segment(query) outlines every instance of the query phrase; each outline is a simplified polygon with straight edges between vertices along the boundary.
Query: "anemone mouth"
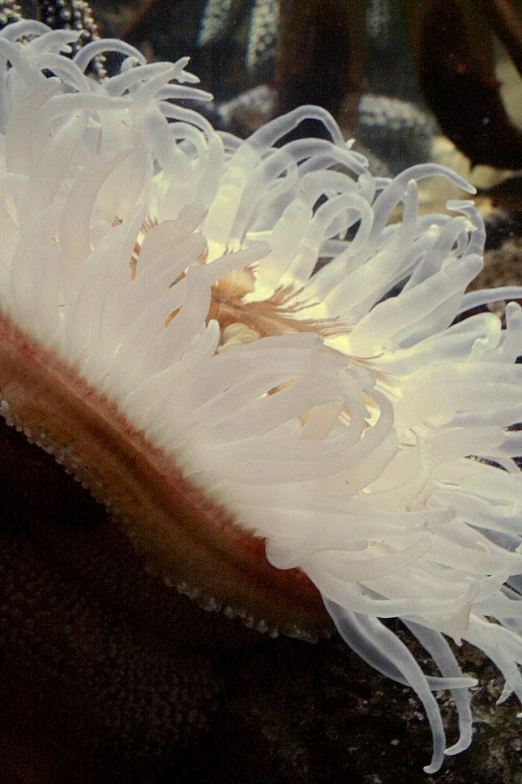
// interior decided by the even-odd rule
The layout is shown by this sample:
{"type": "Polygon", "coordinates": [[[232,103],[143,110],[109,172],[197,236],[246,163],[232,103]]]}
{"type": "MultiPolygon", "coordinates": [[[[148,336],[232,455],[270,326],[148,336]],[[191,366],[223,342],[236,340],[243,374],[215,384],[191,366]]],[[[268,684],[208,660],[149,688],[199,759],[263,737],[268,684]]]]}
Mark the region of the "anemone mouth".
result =
{"type": "Polygon", "coordinates": [[[137,431],[107,397],[98,392],[48,349],[43,349],[2,315],[0,319],[0,412],[9,424],[23,431],[28,440],[42,447],[78,479],[126,530],[136,548],[146,556],[151,566],[162,573],[166,582],[199,601],[207,609],[222,610],[230,617],[241,616],[246,624],[275,635],[280,631],[311,640],[327,634],[331,626],[317,589],[298,568],[282,572],[269,564],[264,553],[265,541],[239,525],[230,510],[186,479],[171,457],[150,443],[142,432],[137,431]]]}
{"type": "MultiPolygon", "coordinates": [[[[256,336],[263,337],[293,333],[313,332],[327,338],[346,336],[349,331],[347,325],[337,318],[308,318],[300,316],[304,311],[317,309],[319,303],[308,300],[302,288],[297,288],[293,285],[280,286],[266,299],[248,301],[249,296],[256,290],[255,269],[245,268],[225,277],[212,286],[212,300],[207,320],[216,319],[220,325],[222,335],[234,325],[242,325],[245,340],[252,340],[256,336]]],[[[234,335],[236,345],[241,341],[241,335],[236,331],[234,335]]],[[[227,344],[227,335],[221,341],[222,345],[227,344]]]]}

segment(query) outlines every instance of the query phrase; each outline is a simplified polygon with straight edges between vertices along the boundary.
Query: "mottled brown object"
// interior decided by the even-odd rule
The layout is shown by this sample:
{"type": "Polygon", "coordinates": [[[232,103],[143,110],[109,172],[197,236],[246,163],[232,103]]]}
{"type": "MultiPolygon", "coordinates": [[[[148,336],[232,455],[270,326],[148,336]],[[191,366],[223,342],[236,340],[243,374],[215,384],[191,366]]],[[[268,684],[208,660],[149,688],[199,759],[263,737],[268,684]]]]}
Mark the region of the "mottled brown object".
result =
{"type": "MultiPolygon", "coordinates": [[[[361,0],[314,0],[304,3],[298,0],[281,0],[276,82],[279,90],[279,102],[278,113],[284,113],[304,103],[316,103],[328,109],[334,115],[338,113],[344,96],[348,93],[360,94],[362,78],[364,74],[365,31],[365,13],[366,3],[361,0]]],[[[354,110],[358,104],[355,99],[354,110]]]]}
{"type": "Polygon", "coordinates": [[[488,21],[497,36],[506,48],[509,53],[514,64],[522,76],[522,25],[513,5],[507,0],[479,0],[479,5],[485,17],[488,21]]]}
{"type": "Polygon", "coordinates": [[[467,0],[434,0],[421,3],[416,24],[410,24],[410,30],[418,35],[414,48],[423,92],[443,131],[470,160],[472,164],[485,164],[501,168],[522,169],[522,133],[510,120],[503,106],[498,83],[494,75],[490,41],[485,27],[485,20],[476,4],[470,5],[467,0]]]}

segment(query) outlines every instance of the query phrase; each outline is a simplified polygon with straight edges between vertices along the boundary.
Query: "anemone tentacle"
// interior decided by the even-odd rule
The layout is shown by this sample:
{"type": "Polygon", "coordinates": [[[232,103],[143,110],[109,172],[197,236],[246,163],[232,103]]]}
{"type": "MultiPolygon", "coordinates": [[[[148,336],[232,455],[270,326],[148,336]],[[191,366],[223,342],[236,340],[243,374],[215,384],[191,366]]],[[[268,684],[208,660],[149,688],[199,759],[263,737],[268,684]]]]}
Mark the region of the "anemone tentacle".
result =
{"type": "Polygon", "coordinates": [[[522,299],[519,288],[465,294],[482,265],[484,226],[470,201],[450,202],[448,215],[418,215],[417,182],[442,175],[469,193],[473,190],[455,173],[428,164],[411,168],[392,180],[374,179],[325,110],[306,106],[268,124],[244,142],[214,130],[206,119],[175,101],[205,98],[184,58],[173,64],[145,64],[141,55],[120,41],[93,41],[71,59],[63,58],[77,34],[22,21],[0,33],[0,392],[3,416],[66,462],[117,515],[135,542],[180,590],[211,596],[212,602],[276,634],[279,627],[305,637],[324,622],[318,594],[346,642],[385,674],[413,687],[424,704],[435,737],[430,773],[442,765],[446,737],[432,690],[451,689],[459,712],[460,738],[446,753],[461,751],[471,740],[470,686],[444,638],[465,639],[485,651],[506,677],[506,690],[521,699],[520,576],[522,572],[522,478],[514,459],[522,454],[520,386],[522,378],[522,313],[516,302],[507,306],[505,327],[492,312],[455,320],[469,308],[498,299],[522,299]],[[398,615],[436,662],[441,678],[426,677],[409,651],[380,620],[398,615]],[[97,82],[86,75],[91,61],[108,49],[122,54],[121,73],[97,82]],[[305,118],[321,119],[332,140],[283,140],[305,118]],[[29,376],[43,393],[58,387],[65,407],[47,412],[28,390],[29,376]],[[290,603],[282,620],[273,600],[281,584],[290,603]],[[147,518],[148,494],[157,496],[147,518]],[[261,574],[270,581],[270,591],[263,592],[261,574]],[[111,459],[96,462],[103,447],[111,459]],[[71,423],[82,416],[79,435],[71,423]]]}

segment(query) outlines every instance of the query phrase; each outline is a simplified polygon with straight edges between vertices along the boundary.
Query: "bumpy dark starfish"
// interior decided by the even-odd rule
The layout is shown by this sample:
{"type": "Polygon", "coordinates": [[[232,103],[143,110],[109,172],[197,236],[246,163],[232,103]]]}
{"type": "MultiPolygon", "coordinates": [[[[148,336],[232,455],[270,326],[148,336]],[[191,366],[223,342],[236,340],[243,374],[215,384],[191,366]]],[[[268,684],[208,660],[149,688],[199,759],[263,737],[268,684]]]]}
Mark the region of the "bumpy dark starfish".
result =
{"type": "MultiPolygon", "coordinates": [[[[251,69],[264,60],[275,57],[275,52],[279,14],[279,0],[254,0],[249,27],[246,60],[247,67],[251,69]]],[[[234,0],[208,0],[203,14],[198,40],[198,46],[205,46],[226,35],[237,20],[237,16],[242,10],[242,4],[234,0]]]]}
{"type": "MultiPolygon", "coordinates": [[[[36,7],[38,19],[53,29],[61,29],[78,31],[79,37],[76,43],[71,44],[72,54],[76,53],[81,47],[93,40],[97,40],[100,36],[90,5],[84,0],[36,0],[36,7]]],[[[23,14],[21,5],[13,0],[0,0],[0,30],[8,24],[22,20],[23,14]]],[[[91,74],[97,78],[104,78],[106,74],[103,56],[98,56],[93,58],[92,62],[89,67],[91,74]]]]}
{"type": "Polygon", "coordinates": [[[4,0],[0,5],[0,29],[11,23],[22,20],[22,12],[20,4],[12,0],[4,0]]]}

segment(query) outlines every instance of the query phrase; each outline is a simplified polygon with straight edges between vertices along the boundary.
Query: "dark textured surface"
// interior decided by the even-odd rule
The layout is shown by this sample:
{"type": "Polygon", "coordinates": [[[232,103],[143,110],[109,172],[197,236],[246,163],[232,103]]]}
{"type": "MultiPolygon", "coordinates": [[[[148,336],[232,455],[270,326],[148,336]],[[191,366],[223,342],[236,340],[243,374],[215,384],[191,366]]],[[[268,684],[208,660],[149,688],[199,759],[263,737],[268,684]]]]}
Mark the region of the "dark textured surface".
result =
{"type": "MultiPolygon", "coordinates": [[[[0,474],[2,513],[0,548],[1,609],[0,718],[1,744],[0,781],[5,782],[161,782],[295,782],[299,784],[350,782],[373,784],[403,781],[451,784],[522,782],[520,729],[513,700],[501,708],[494,705],[500,685],[493,668],[468,648],[463,652],[466,671],[480,675],[482,685],[475,698],[475,741],[470,751],[448,761],[438,777],[428,777],[421,771],[431,754],[431,735],[422,711],[410,691],[385,680],[368,668],[336,638],[314,646],[286,639],[270,640],[216,614],[207,613],[164,588],[159,580],[144,573],[142,564],[86,493],[43,453],[25,443],[23,437],[2,425],[0,432],[0,474]]],[[[452,727],[455,720],[449,702],[444,714],[452,727]]]]}

